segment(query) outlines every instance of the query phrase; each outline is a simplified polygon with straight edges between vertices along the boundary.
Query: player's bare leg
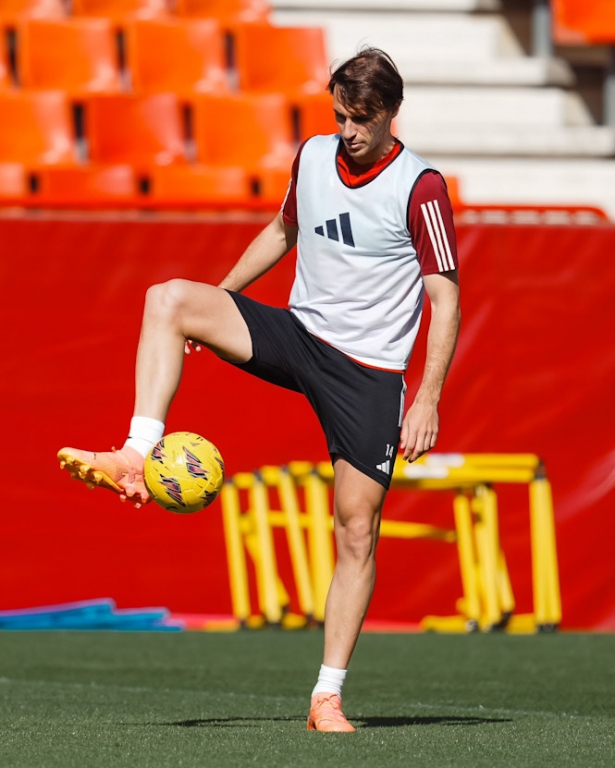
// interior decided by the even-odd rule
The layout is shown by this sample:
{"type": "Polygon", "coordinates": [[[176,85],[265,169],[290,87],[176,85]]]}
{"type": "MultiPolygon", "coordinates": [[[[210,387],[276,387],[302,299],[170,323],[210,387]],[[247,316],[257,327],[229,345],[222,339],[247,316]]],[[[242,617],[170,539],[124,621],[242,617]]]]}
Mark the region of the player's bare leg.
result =
{"type": "Polygon", "coordinates": [[[136,402],[130,437],[121,450],[110,452],[93,452],[64,447],[58,454],[62,468],[66,468],[72,476],[84,482],[90,487],[105,487],[117,493],[122,500],[130,499],[137,506],[149,502],[149,496],[143,480],[143,461],[148,449],[161,437],[168,409],[181,379],[186,339],[193,339],[210,348],[221,356],[233,361],[247,361],[252,355],[251,338],[247,327],[233,300],[226,291],[209,285],[177,279],[150,288],[147,294],[137,358],[136,375],[136,402]],[[132,434],[136,421],[141,434],[137,438],[132,434]]]}
{"type": "Polygon", "coordinates": [[[335,461],[335,492],[334,509],[335,533],[337,548],[337,564],[326,602],[324,663],[328,666],[346,670],[354,649],[373,593],[376,570],[375,556],[379,533],[381,512],[386,493],[385,488],[342,459],[335,461]]]}
{"type": "Polygon", "coordinates": [[[386,492],[383,486],[365,475],[343,459],[335,461],[335,492],[334,513],[337,550],[337,563],[327,599],[325,613],[325,639],[324,662],[312,699],[312,705],[308,726],[311,730],[336,731],[354,731],[341,712],[341,690],[348,665],[356,644],[373,592],[376,571],[375,554],[378,540],[381,512],[386,492]]]}
{"type": "Polygon", "coordinates": [[[246,362],[252,355],[252,346],[249,331],[235,303],[226,291],[210,285],[178,279],[154,286],[147,291],[143,321],[137,356],[136,375],[136,397],[134,414],[164,421],[169,407],[179,385],[183,366],[185,341],[190,339],[206,346],[225,359],[235,362],[246,362]]]}

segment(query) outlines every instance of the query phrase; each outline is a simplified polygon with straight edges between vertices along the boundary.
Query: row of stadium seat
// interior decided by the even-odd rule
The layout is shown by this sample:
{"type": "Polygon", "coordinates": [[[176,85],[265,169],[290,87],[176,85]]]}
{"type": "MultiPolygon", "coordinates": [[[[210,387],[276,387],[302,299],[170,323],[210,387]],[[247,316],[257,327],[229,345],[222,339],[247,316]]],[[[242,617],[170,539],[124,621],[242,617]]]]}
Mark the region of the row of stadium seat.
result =
{"type": "Polygon", "coordinates": [[[236,166],[221,167],[198,164],[187,166],[150,167],[146,173],[138,173],[134,167],[126,165],[59,166],[50,168],[28,169],[20,164],[0,163],[0,203],[5,207],[83,210],[127,209],[136,210],[181,210],[186,211],[219,210],[273,210],[279,207],[288,184],[289,173],[279,168],[262,168],[256,176],[244,168],[236,166]]]}
{"type": "Polygon", "coordinates": [[[278,91],[304,93],[324,92],[328,77],[323,31],[318,28],[277,28],[266,24],[238,25],[226,30],[214,19],[189,20],[180,19],[133,21],[120,31],[110,19],[70,19],[58,21],[31,20],[18,25],[10,36],[0,37],[0,89],[20,87],[65,90],[73,95],[95,92],[112,92],[130,91],[148,93],[164,91],[187,92],[193,91],[222,93],[237,89],[260,92],[278,91]]]}
{"type": "Polygon", "coordinates": [[[73,161],[126,162],[136,165],[155,163],[161,165],[189,162],[192,158],[185,144],[193,142],[197,159],[218,164],[253,164],[273,155],[292,158],[298,143],[313,134],[333,132],[336,128],[328,94],[305,96],[292,102],[282,94],[243,94],[221,95],[196,94],[188,103],[171,92],[139,97],[131,94],[91,96],[79,103],[72,104],[63,91],[31,91],[0,95],[0,161],[37,163],[47,165],[73,161]]]}
{"type": "Polygon", "coordinates": [[[271,207],[283,200],[297,144],[311,134],[335,131],[330,98],[325,90],[328,72],[322,29],[275,28],[269,24],[269,5],[262,0],[76,0],[70,6],[61,0],[0,0],[0,115],[0,204],[51,207],[271,207]]]}
{"type": "Polygon", "coordinates": [[[267,22],[269,18],[269,5],[266,0],[0,0],[0,25],[13,24],[25,18],[62,18],[70,15],[96,17],[105,17],[119,22],[132,18],[150,18],[163,17],[173,14],[184,16],[209,17],[229,22],[267,22]]]}
{"type": "MultiPolygon", "coordinates": [[[[290,166],[299,142],[311,135],[335,131],[330,98],[325,91],[328,74],[321,29],[275,28],[259,19],[253,23],[171,17],[144,20],[134,17],[119,22],[106,18],[23,19],[0,37],[0,60],[5,62],[0,78],[0,205],[84,207],[268,207],[278,205],[286,192],[290,166]]],[[[48,8],[56,0],[0,0],[0,12],[18,4],[48,8]]],[[[248,0],[223,4],[237,11],[248,7],[248,0]]]]}
{"type": "Polygon", "coordinates": [[[307,95],[292,101],[281,94],[234,94],[225,96],[198,94],[187,101],[170,92],[139,97],[131,94],[90,96],[77,104],[60,91],[25,91],[0,95],[0,201],[47,204],[91,204],[98,193],[102,203],[121,197],[140,196],[158,200],[166,196],[202,204],[215,200],[269,204],[283,199],[298,142],[310,135],[336,130],[328,94],[307,95]]]}

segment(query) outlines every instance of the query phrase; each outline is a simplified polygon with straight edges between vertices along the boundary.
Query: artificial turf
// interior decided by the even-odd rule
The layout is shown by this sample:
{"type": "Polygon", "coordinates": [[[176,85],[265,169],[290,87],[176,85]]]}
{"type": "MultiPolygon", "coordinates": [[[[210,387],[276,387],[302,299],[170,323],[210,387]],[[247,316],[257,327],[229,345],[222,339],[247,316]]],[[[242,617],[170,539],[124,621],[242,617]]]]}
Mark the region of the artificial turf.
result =
{"type": "Polygon", "coordinates": [[[62,632],[0,633],[0,768],[146,768],[259,765],[360,767],[401,766],[457,767],[468,766],[578,766],[584,768],[615,765],[615,636],[576,634],[525,636],[364,635],[360,640],[344,692],[344,711],[358,728],[356,734],[306,733],[307,700],[320,662],[322,639],[320,631],[267,631],[226,634],[184,633],[98,633],[62,632]]]}

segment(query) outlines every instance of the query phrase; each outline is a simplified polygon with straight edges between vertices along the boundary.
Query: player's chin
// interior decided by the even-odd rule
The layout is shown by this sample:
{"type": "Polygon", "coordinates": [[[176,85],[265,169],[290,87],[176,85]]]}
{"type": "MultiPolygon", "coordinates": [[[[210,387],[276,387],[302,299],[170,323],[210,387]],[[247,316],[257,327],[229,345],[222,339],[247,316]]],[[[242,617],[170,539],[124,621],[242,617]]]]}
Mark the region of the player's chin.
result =
{"type": "Polygon", "coordinates": [[[357,144],[351,145],[345,144],[346,148],[348,152],[353,159],[359,158],[365,154],[365,147],[361,144],[357,144]]]}

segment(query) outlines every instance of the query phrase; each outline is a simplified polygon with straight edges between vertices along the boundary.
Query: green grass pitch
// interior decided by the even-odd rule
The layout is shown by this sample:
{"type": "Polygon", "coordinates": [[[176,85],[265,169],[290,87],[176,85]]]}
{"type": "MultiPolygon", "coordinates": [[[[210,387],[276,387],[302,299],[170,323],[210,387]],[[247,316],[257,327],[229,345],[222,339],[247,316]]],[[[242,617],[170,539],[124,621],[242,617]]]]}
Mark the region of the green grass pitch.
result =
{"type": "Polygon", "coordinates": [[[592,768],[615,765],[615,636],[575,634],[525,636],[364,635],[360,640],[345,689],[345,713],[358,727],[357,734],[323,734],[306,732],[307,702],[321,658],[322,634],[318,631],[268,631],[227,634],[185,633],[0,633],[0,768],[174,768],[248,766],[422,767],[569,766],[592,768]]]}

